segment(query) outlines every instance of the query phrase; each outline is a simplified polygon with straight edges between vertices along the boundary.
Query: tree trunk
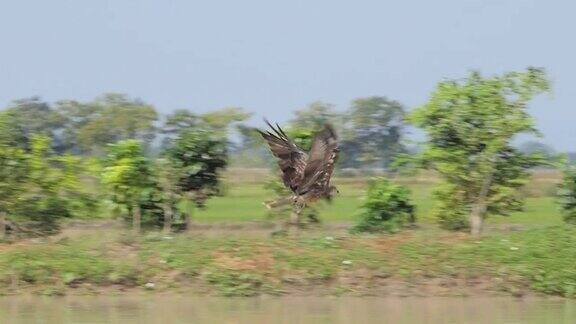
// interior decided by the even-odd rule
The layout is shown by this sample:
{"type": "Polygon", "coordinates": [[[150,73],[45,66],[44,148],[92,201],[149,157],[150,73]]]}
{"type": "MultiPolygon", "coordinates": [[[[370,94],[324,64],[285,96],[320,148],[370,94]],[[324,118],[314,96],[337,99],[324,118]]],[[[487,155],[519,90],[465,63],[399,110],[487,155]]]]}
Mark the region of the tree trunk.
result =
{"type": "Polygon", "coordinates": [[[139,204],[136,204],[133,209],[133,229],[135,233],[140,233],[141,231],[141,208],[139,204]]]}
{"type": "Polygon", "coordinates": [[[476,201],[473,205],[471,211],[470,216],[471,236],[477,237],[481,235],[483,224],[484,219],[487,208],[487,198],[492,181],[493,177],[493,173],[490,173],[485,179],[482,185],[480,192],[476,201]]]}
{"type": "Polygon", "coordinates": [[[192,216],[195,205],[194,199],[194,195],[191,191],[186,194],[187,201],[185,202],[187,203],[186,208],[187,211],[185,215],[185,231],[188,232],[191,230],[192,222],[192,216]]]}
{"type": "Polygon", "coordinates": [[[484,218],[484,213],[486,209],[486,204],[481,202],[477,202],[473,207],[471,212],[470,215],[471,235],[475,237],[479,237],[482,231],[483,222],[484,218]]]}
{"type": "Polygon", "coordinates": [[[185,227],[185,231],[188,232],[191,230],[191,218],[193,210],[193,202],[189,199],[187,202],[187,207],[186,209],[187,211],[184,216],[185,227]]]}
{"type": "Polygon", "coordinates": [[[2,211],[1,213],[0,211],[0,240],[2,240],[6,238],[6,232],[7,222],[6,224],[7,218],[6,213],[2,211]]]}
{"type": "Polygon", "coordinates": [[[163,207],[164,211],[164,216],[163,233],[168,234],[171,232],[172,221],[173,217],[173,209],[171,204],[169,203],[165,203],[163,207]]]}

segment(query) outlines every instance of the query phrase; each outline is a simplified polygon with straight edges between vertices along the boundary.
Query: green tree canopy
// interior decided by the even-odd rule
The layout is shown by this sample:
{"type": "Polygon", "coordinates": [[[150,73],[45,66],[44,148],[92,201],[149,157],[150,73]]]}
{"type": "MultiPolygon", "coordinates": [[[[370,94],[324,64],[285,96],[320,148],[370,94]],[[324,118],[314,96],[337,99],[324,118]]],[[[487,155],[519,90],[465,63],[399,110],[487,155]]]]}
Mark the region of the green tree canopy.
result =
{"type": "Polygon", "coordinates": [[[49,137],[52,144],[57,150],[61,151],[61,144],[57,135],[63,126],[64,121],[63,116],[48,103],[42,100],[38,97],[31,97],[13,101],[6,110],[1,113],[0,124],[7,123],[0,127],[0,136],[7,140],[9,137],[13,143],[17,146],[29,148],[31,138],[35,135],[40,135],[49,137]]]}
{"type": "Polygon", "coordinates": [[[217,110],[201,115],[202,120],[205,124],[208,129],[222,136],[226,137],[228,136],[232,126],[240,122],[246,121],[248,119],[253,115],[245,111],[241,108],[237,107],[230,107],[217,110]]]}
{"type": "Polygon", "coordinates": [[[141,206],[147,195],[150,191],[155,189],[155,186],[152,167],[150,161],[144,155],[142,144],[136,140],[124,140],[114,144],[109,145],[109,152],[105,162],[105,167],[103,171],[102,178],[103,182],[109,188],[113,201],[120,205],[125,206],[128,212],[128,216],[132,219],[135,231],[140,231],[141,219],[141,206]]]}
{"type": "Polygon", "coordinates": [[[559,201],[564,220],[566,222],[572,224],[576,224],[576,167],[572,166],[568,166],[564,171],[563,180],[560,186],[558,194],[559,201]]]}
{"type": "Polygon", "coordinates": [[[179,109],[168,115],[165,120],[162,129],[162,133],[170,135],[176,135],[182,132],[187,129],[196,128],[200,126],[202,122],[202,118],[198,115],[188,110],[183,109],[179,109]]]}
{"type": "Polygon", "coordinates": [[[405,122],[405,108],[399,103],[381,96],[373,96],[352,100],[351,107],[345,112],[338,112],[333,105],[319,101],[312,103],[303,109],[297,110],[285,130],[295,141],[299,145],[305,150],[309,149],[315,132],[321,129],[326,123],[330,123],[336,127],[340,138],[341,158],[339,163],[340,167],[373,167],[386,168],[395,157],[405,149],[402,144],[405,122]]]}
{"type": "Polygon", "coordinates": [[[172,146],[171,142],[185,133],[191,130],[202,130],[211,133],[212,138],[217,136],[228,143],[227,146],[233,146],[230,137],[233,130],[238,130],[241,137],[247,134],[241,132],[249,130],[240,123],[250,118],[252,114],[244,111],[242,108],[233,107],[229,108],[225,108],[203,114],[196,114],[188,110],[177,110],[166,117],[164,124],[162,128],[162,133],[166,136],[163,141],[164,148],[172,146]],[[236,129],[232,126],[237,126],[236,129]]]}
{"type": "Polygon", "coordinates": [[[381,96],[373,96],[371,97],[359,98],[354,100],[346,116],[346,120],[343,137],[344,141],[342,145],[344,158],[343,162],[351,166],[355,165],[383,167],[384,168],[388,167],[393,158],[403,151],[402,138],[404,134],[404,128],[405,108],[400,103],[381,96]]]}
{"type": "Polygon", "coordinates": [[[18,147],[24,149],[28,148],[29,144],[29,140],[26,136],[23,126],[17,120],[13,111],[2,111],[0,114],[0,145],[7,147],[18,147]]]}
{"type": "Polygon", "coordinates": [[[62,101],[58,103],[58,109],[65,118],[65,125],[64,134],[65,142],[69,148],[76,148],[78,152],[99,154],[105,151],[106,145],[129,139],[136,139],[148,145],[155,137],[157,130],[155,125],[158,115],[154,107],[138,99],[133,99],[123,94],[112,94],[103,95],[92,102],[84,103],[73,101],[62,101]]]}
{"type": "MultiPolygon", "coordinates": [[[[37,234],[55,233],[60,229],[58,220],[64,217],[73,217],[93,206],[91,201],[84,192],[79,178],[81,165],[77,158],[57,155],[52,148],[52,141],[48,136],[35,135],[31,137],[30,148],[28,152],[15,155],[20,157],[19,169],[12,172],[26,172],[25,176],[20,177],[22,186],[12,212],[13,220],[24,226],[22,228],[37,234]]],[[[93,207],[90,212],[95,212],[93,207]]]]}
{"type": "Polygon", "coordinates": [[[207,198],[218,191],[219,181],[219,173],[227,166],[227,142],[221,137],[203,129],[189,129],[181,134],[167,150],[165,154],[177,168],[181,169],[181,178],[179,182],[179,186],[182,191],[191,195],[197,205],[202,206],[207,198]]]}
{"type": "Polygon", "coordinates": [[[437,171],[444,182],[437,192],[438,203],[436,213],[445,227],[456,228],[471,225],[473,234],[480,234],[483,220],[488,214],[506,214],[512,210],[516,210],[522,205],[515,190],[523,185],[528,177],[527,169],[539,162],[527,156],[512,147],[511,142],[518,133],[535,133],[534,121],[527,111],[527,104],[535,96],[550,89],[543,69],[530,68],[524,72],[513,72],[486,79],[477,72],[472,72],[465,80],[451,80],[440,82],[427,103],[415,111],[411,116],[411,120],[415,125],[424,129],[428,136],[428,141],[422,153],[422,157],[427,166],[437,171]],[[464,216],[469,215],[469,223],[464,216]]]}
{"type": "Polygon", "coordinates": [[[0,144],[0,239],[3,239],[6,234],[6,227],[9,215],[15,212],[15,208],[21,195],[25,190],[25,185],[28,180],[29,168],[28,158],[23,149],[0,144]]]}
{"type": "Polygon", "coordinates": [[[331,123],[336,125],[340,124],[340,116],[335,109],[334,105],[320,101],[316,101],[301,109],[294,112],[294,117],[290,122],[291,128],[305,129],[306,130],[317,131],[323,128],[324,124],[331,123]]]}
{"type": "Polygon", "coordinates": [[[230,129],[233,124],[244,121],[251,117],[251,113],[245,112],[242,108],[232,107],[230,108],[225,108],[202,114],[197,114],[185,109],[179,109],[170,114],[166,117],[162,131],[165,134],[177,135],[193,128],[200,128],[217,133],[223,136],[227,136],[230,129]]]}

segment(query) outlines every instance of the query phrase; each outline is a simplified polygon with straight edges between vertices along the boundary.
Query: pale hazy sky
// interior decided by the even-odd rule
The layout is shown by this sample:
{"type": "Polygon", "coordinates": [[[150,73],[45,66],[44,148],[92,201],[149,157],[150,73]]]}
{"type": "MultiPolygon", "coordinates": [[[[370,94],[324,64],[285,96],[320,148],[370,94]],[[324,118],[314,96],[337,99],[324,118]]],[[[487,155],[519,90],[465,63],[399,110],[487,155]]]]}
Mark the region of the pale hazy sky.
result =
{"type": "Polygon", "coordinates": [[[576,150],[576,40],[576,1],[566,0],[405,1],[271,0],[188,1],[84,0],[1,0],[0,8],[0,106],[5,106],[13,99],[37,95],[49,101],[70,98],[89,100],[104,92],[124,92],[153,104],[162,112],[184,107],[198,112],[228,106],[241,106],[256,114],[255,123],[263,117],[286,122],[292,111],[318,99],[336,104],[339,109],[345,109],[351,99],[361,96],[384,95],[402,102],[411,108],[424,102],[436,83],[443,78],[459,78],[472,68],[490,74],[524,68],[529,65],[546,67],[554,83],[554,94],[535,100],[532,110],[545,137],[544,141],[562,150],[576,150]]]}

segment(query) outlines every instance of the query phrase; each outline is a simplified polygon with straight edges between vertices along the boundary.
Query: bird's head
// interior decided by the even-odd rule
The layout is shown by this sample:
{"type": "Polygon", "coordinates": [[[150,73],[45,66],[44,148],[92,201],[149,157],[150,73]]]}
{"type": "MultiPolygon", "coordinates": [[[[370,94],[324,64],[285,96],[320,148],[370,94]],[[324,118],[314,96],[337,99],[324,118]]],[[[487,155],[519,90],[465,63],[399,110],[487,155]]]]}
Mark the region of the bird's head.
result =
{"type": "Polygon", "coordinates": [[[340,192],[337,188],[336,186],[331,185],[329,188],[327,197],[329,201],[330,200],[337,195],[341,193],[340,192]]]}
{"type": "Polygon", "coordinates": [[[331,204],[335,196],[340,193],[338,189],[334,186],[330,186],[324,197],[325,201],[326,201],[331,204]]]}

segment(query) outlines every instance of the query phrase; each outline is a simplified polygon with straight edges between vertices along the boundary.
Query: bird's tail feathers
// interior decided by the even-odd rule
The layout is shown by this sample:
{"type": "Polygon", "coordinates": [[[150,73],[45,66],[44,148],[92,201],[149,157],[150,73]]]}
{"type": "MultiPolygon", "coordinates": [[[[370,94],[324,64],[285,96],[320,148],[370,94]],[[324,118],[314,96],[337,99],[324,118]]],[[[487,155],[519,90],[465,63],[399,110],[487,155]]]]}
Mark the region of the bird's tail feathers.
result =
{"type": "Polygon", "coordinates": [[[280,198],[276,200],[272,201],[264,202],[264,204],[267,209],[271,209],[275,208],[289,204],[293,202],[293,197],[289,196],[289,197],[280,198]]]}

